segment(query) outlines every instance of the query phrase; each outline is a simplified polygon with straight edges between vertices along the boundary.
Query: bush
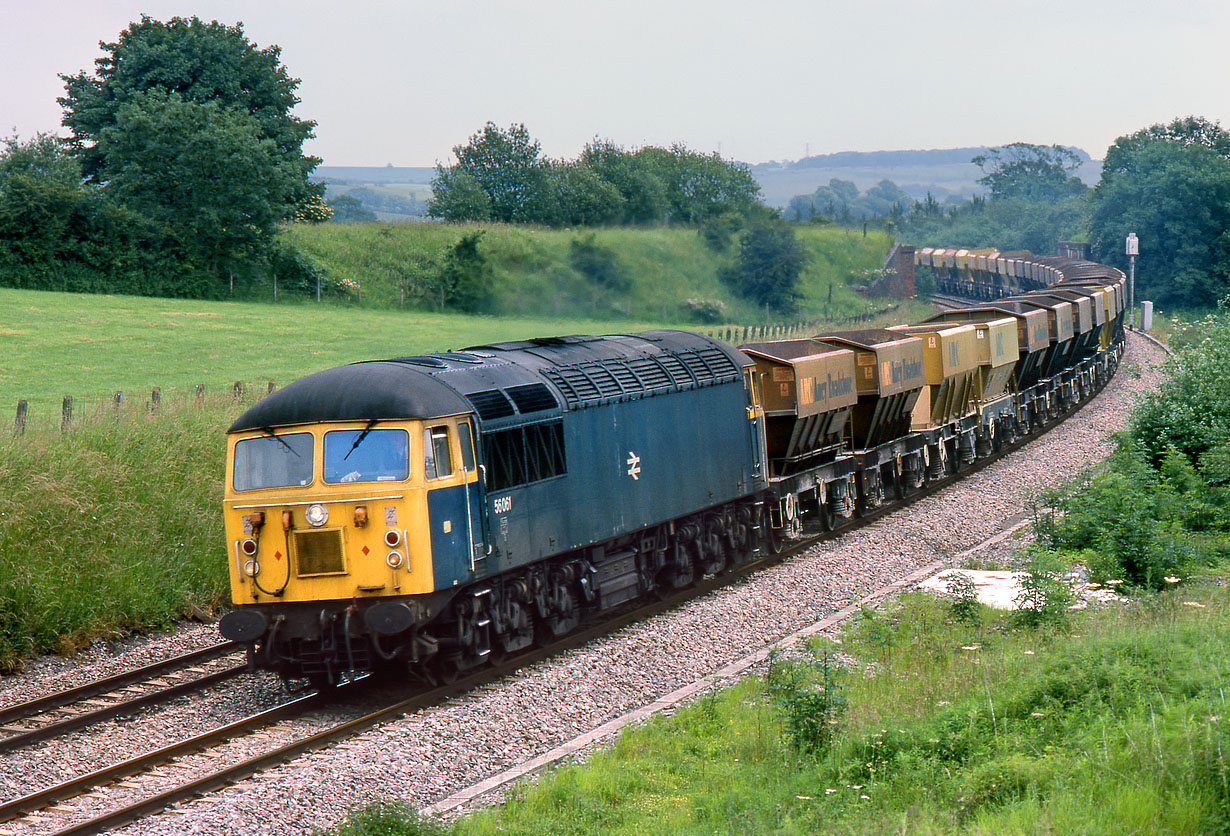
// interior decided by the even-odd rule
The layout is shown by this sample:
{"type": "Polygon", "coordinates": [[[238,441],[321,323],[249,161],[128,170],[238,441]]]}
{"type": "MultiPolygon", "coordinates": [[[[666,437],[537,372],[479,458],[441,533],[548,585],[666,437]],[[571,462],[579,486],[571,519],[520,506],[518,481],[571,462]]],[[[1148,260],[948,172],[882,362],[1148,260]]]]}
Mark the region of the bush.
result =
{"type": "Polygon", "coordinates": [[[621,268],[614,252],[596,243],[594,233],[571,239],[569,250],[569,263],[572,268],[602,287],[615,292],[624,293],[631,289],[631,281],[621,268]]]}
{"type": "Polygon", "coordinates": [[[795,751],[813,756],[826,752],[839,731],[841,718],[847,707],[847,701],[842,692],[844,685],[838,681],[838,670],[830,652],[825,651],[815,660],[807,663],[787,664],[771,661],[766,683],[774,703],[783,714],[785,739],[795,751]]]}
{"type": "Polygon", "coordinates": [[[1066,567],[1054,552],[1034,547],[1027,551],[1028,561],[1026,570],[1020,581],[1021,591],[1014,600],[1016,620],[1025,626],[1036,627],[1046,624],[1056,625],[1065,623],[1069,616],[1069,607],[1073,600],[1072,588],[1063,576],[1066,567]]]}
{"type": "Polygon", "coordinates": [[[970,576],[957,572],[948,576],[945,582],[945,590],[950,599],[950,605],[953,616],[956,620],[968,623],[977,623],[980,612],[980,605],[978,600],[976,587],[970,576]]]}

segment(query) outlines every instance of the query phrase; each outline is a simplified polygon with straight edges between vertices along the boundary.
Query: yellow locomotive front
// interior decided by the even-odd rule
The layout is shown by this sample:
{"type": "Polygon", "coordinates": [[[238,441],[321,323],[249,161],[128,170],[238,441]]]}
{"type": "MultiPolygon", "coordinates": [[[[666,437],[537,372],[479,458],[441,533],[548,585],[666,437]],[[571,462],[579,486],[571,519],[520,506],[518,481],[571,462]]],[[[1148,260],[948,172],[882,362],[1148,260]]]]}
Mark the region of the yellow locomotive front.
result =
{"type": "MultiPolygon", "coordinates": [[[[336,682],[348,672],[370,670],[383,661],[412,661],[435,653],[434,640],[416,630],[441,612],[463,572],[469,574],[479,532],[479,471],[475,464],[473,427],[470,414],[445,414],[460,405],[446,400],[433,408],[360,399],[360,404],[322,399],[320,382],[306,377],[307,385],[293,384],[245,413],[229,431],[224,510],[233,609],[218,625],[224,637],[249,644],[254,663],[288,676],[336,682]]],[[[364,390],[379,398],[382,380],[378,368],[358,368],[348,378],[349,391],[364,390]]]]}

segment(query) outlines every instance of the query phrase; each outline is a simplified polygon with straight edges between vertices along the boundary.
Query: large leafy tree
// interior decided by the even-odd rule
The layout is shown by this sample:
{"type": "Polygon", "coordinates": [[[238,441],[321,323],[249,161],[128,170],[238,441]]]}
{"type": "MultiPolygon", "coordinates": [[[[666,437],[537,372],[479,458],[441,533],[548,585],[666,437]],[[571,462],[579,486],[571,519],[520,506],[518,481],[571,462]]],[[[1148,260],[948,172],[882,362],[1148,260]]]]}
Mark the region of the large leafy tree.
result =
{"type": "Polygon", "coordinates": [[[985,175],[977,181],[987,187],[993,200],[1019,198],[1035,201],[1055,201],[1086,192],[1086,187],[1073,173],[1083,162],[1072,149],[1058,145],[1044,146],[1018,142],[989,149],[987,153],[973,157],[971,161],[982,169],[985,175]]]}
{"type": "Polygon", "coordinates": [[[320,187],[306,183],[306,175],[320,162],[318,158],[302,156],[302,142],[311,137],[316,122],[296,118],[291,112],[299,100],[295,91],[299,84],[280,62],[280,46],[257,47],[244,36],[242,24],[232,26],[190,18],[176,17],[164,23],[143,15],[140,21],[128,25],[115,42],[99,44],[105,55],[96,61],[95,71],[62,76],[67,94],[58,100],[65,111],[63,123],[71,132],[70,142],[81,152],[84,172],[90,179],[107,180],[108,156],[96,146],[104,130],[117,124],[121,108],[137,96],[153,89],[176,93],[184,99],[202,104],[212,101],[247,112],[256,120],[263,137],[273,141],[283,159],[298,164],[304,176],[302,187],[305,193],[316,193],[320,187]]]}
{"type": "Polygon", "coordinates": [[[640,157],[617,146],[608,140],[597,139],[587,144],[580,157],[579,163],[617,190],[622,200],[622,222],[629,224],[649,224],[661,222],[665,217],[667,205],[665,183],[644,165],[640,157]]]}
{"type": "Polygon", "coordinates": [[[259,48],[246,38],[241,27],[177,16],[165,23],[143,16],[110,43],[101,43],[104,56],[96,61],[94,71],[64,76],[63,121],[86,178],[122,205],[144,214],[167,235],[168,245],[197,269],[214,271],[269,247],[279,221],[292,219],[302,207],[320,202],[325,185],[307,180],[320,159],[302,154],[302,143],[311,136],[315,123],[293,116],[298,80],[289,76],[276,46],[259,48]]]}
{"type": "MultiPolygon", "coordinates": [[[[468,143],[452,148],[458,163],[453,166],[437,165],[437,173],[433,185],[433,199],[427,211],[433,216],[446,217],[459,206],[474,205],[473,185],[477,185],[486,197],[487,218],[501,222],[531,222],[541,220],[532,216],[532,207],[549,175],[546,162],[540,158],[540,144],[531,138],[524,124],[513,124],[505,131],[490,122],[469,138],[468,143]],[[464,193],[459,196],[451,193],[455,187],[464,193]]],[[[481,219],[456,217],[451,219],[481,219]]]]}
{"type": "Polygon", "coordinates": [[[1190,117],[1164,125],[1155,125],[1119,139],[1108,149],[1100,182],[1094,192],[1090,234],[1096,259],[1127,269],[1124,240],[1133,231],[1139,236],[1141,253],[1138,263],[1137,298],[1152,297],[1163,304],[1211,305],[1230,292],[1230,134],[1207,120],[1190,117]]]}
{"type": "Polygon", "coordinates": [[[300,167],[283,157],[275,141],[266,137],[256,119],[243,110],[213,101],[201,103],[156,88],[133,96],[118,109],[116,122],[103,130],[95,148],[108,159],[106,191],[113,200],[147,218],[164,237],[166,245],[189,271],[216,276],[237,264],[262,257],[273,236],[277,223],[286,217],[285,196],[296,189],[300,167]]]}
{"type": "Polygon", "coordinates": [[[646,171],[661,180],[665,186],[668,219],[678,223],[693,224],[731,212],[742,215],[757,214],[760,188],[747,166],[722,160],[716,153],[706,155],[691,150],[679,143],[667,149],[652,147],[640,149],[636,154],[639,165],[646,171]]]}

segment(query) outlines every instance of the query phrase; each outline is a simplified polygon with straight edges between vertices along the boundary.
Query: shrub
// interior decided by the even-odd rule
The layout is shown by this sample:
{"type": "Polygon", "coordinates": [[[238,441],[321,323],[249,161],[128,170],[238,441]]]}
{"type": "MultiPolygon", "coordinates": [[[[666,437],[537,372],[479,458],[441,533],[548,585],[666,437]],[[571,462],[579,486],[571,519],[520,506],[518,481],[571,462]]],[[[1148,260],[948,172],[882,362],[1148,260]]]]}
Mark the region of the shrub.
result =
{"type": "Polygon", "coordinates": [[[968,623],[977,623],[980,611],[976,587],[972,579],[967,575],[958,572],[949,575],[945,581],[945,590],[950,599],[950,605],[953,616],[956,620],[968,623]]]}
{"type": "Polygon", "coordinates": [[[847,701],[842,692],[844,685],[838,681],[838,670],[830,652],[825,651],[814,662],[793,664],[771,662],[767,682],[770,694],[783,716],[785,740],[795,751],[816,756],[826,752],[838,733],[841,719],[847,707],[847,701]]]}
{"type": "Polygon", "coordinates": [[[1061,624],[1067,621],[1069,614],[1069,607],[1073,599],[1071,586],[1063,577],[1065,566],[1053,551],[1033,547],[1027,552],[1028,560],[1027,568],[1020,582],[1022,588],[1014,600],[1017,621],[1027,626],[1036,627],[1045,624],[1061,624]]]}

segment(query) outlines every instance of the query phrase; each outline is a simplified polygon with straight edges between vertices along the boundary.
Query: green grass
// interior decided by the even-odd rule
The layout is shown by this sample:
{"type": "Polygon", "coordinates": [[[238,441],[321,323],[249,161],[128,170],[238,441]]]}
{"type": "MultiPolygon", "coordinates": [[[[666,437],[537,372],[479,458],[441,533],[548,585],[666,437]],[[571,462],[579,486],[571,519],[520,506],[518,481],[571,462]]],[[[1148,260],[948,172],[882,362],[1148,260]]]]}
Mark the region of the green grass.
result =
{"type": "Polygon", "coordinates": [[[28,399],[31,420],[58,421],[63,395],[73,395],[76,408],[91,408],[120,389],[128,400],[147,401],[154,386],[161,386],[164,399],[183,399],[199,382],[210,392],[229,390],[236,380],[262,389],[270,378],[281,385],[309,373],[358,360],[407,355],[508,339],[567,333],[610,333],[661,326],[655,321],[482,317],[349,307],[341,304],[224,302],[193,301],[0,289],[0,347],[6,356],[0,366],[0,404],[11,423],[17,399],[28,399]]]}
{"type": "MultiPolygon", "coordinates": [[[[368,303],[386,306],[400,305],[399,283],[413,284],[431,262],[473,228],[485,232],[480,249],[494,269],[492,310],[517,316],[598,317],[622,316],[671,322],[688,322],[685,299],[703,299],[723,302],[729,323],[763,323],[765,311],[735,297],[718,279],[719,268],[730,263],[734,250],[720,254],[707,246],[694,228],[613,228],[581,231],[540,229],[492,224],[458,225],[427,223],[408,225],[381,224],[292,226],[287,235],[335,279],[357,280],[368,303]],[[592,234],[597,245],[614,253],[617,265],[632,286],[628,293],[613,294],[574,270],[569,263],[569,246],[574,239],[592,234]]],[[[861,231],[832,227],[797,227],[799,239],[813,256],[801,279],[802,307],[795,319],[850,316],[868,309],[868,302],[848,287],[858,272],[879,267],[893,240],[885,232],[872,230],[864,239],[861,231]]],[[[436,306],[435,300],[423,300],[423,305],[436,306]]]]}
{"type": "Polygon", "coordinates": [[[147,414],[143,405],[129,405],[118,418],[105,409],[78,416],[69,432],[32,431],[23,436],[0,433],[0,671],[12,670],[33,654],[49,652],[69,653],[95,639],[167,627],[196,608],[208,611],[220,606],[227,594],[226,561],[221,515],[224,427],[244,405],[216,395],[199,405],[172,402],[158,415],[147,414]]]}
{"type": "MultiPolygon", "coordinates": [[[[1209,586],[1180,589],[1132,604],[1076,617],[1069,630],[1013,630],[1007,618],[984,611],[978,624],[954,623],[948,604],[921,594],[907,595],[885,613],[867,613],[847,630],[840,649],[858,659],[859,668],[834,680],[821,675],[818,663],[776,664],[766,678],[754,678],[627,732],[583,765],[559,767],[534,784],[518,786],[507,804],[461,820],[447,829],[448,834],[700,834],[723,833],[837,834],[1220,833],[1230,828],[1230,739],[1225,732],[1225,690],[1230,678],[1230,598],[1222,576],[1209,586]],[[799,719],[815,719],[817,688],[826,683],[848,703],[845,712],[832,712],[832,744],[808,751],[799,719]]],[[[381,823],[379,830],[364,830],[351,818],[347,836],[369,833],[433,833],[432,827],[401,820],[396,810],[367,810],[361,815],[381,823]]],[[[831,646],[816,649],[818,657],[833,653],[831,646]]]]}

